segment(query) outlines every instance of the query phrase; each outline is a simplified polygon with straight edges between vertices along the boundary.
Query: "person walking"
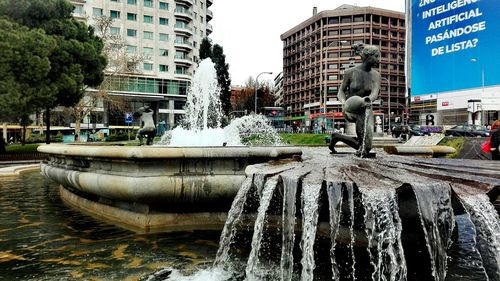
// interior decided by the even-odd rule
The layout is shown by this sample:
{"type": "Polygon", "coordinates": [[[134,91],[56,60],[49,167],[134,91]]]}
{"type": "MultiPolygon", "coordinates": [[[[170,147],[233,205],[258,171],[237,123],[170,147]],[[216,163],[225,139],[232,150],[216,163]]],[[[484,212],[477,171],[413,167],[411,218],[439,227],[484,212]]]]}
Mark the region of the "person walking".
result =
{"type": "Polygon", "coordinates": [[[490,138],[490,150],[492,158],[492,160],[500,160],[500,151],[499,153],[500,147],[500,120],[496,120],[492,125],[491,127],[490,138]]]}

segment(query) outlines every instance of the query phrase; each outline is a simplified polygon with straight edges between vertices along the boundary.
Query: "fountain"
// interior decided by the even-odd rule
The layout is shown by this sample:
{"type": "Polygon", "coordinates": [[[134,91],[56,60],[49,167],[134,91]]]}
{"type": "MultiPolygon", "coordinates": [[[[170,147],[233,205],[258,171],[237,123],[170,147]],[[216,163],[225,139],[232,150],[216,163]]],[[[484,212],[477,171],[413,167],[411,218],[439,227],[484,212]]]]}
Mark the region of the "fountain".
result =
{"type": "Polygon", "coordinates": [[[61,184],[60,195],[66,203],[92,214],[143,232],[188,229],[223,229],[213,264],[187,276],[177,268],[165,268],[149,276],[148,280],[301,280],[500,280],[500,226],[498,214],[492,204],[500,191],[500,166],[494,162],[465,160],[408,158],[380,153],[376,158],[361,159],[347,152],[331,156],[326,148],[259,147],[252,145],[274,141],[274,137],[264,138],[248,129],[248,123],[260,124],[265,121],[255,116],[237,120],[225,128],[219,128],[217,104],[210,95],[215,88],[200,77],[209,63],[202,62],[192,90],[204,94],[189,99],[187,111],[197,118],[187,118],[184,127],[175,130],[162,139],[163,146],[125,148],[51,145],[41,147],[40,151],[49,153],[49,160],[42,164],[42,173],[61,184]],[[302,162],[290,160],[292,156],[302,153],[302,162]],[[197,102],[203,104],[204,112],[190,105],[197,102]],[[198,142],[210,135],[209,145],[198,142]],[[189,147],[175,146],[189,140],[189,147]],[[206,85],[197,90],[198,85],[206,85]]]}
{"type": "MultiPolygon", "coordinates": [[[[234,200],[221,236],[213,267],[201,271],[218,273],[216,280],[500,280],[500,223],[498,214],[492,204],[500,189],[500,166],[485,161],[407,158],[383,154],[374,159],[360,159],[350,154],[341,154],[336,157],[329,156],[324,149],[304,149],[303,161],[283,164],[266,163],[247,166],[247,177],[234,200]]],[[[195,274],[184,280],[204,280],[195,274]]],[[[182,280],[180,273],[176,272],[175,277],[182,280]]]]}
{"type": "Polygon", "coordinates": [[[65,203],[96,217],[105,219],[123,227],[140,232],[152,232],[207,228],[220,228],[224,223],[227,211],[245,176],[245,168],[249,165],[273,160],[288,159],[301,154],[300,148],[275,145],[279,138],[262,116],[248,116],[233,122],[225,128],[220,128],[221,120],[221,112],[214,66],[209,58],[201,62],[193,81],[193,85],[189,93],[186,110],[187,114],[182,127],[178,127],[163,137],[159,145],[135,147],[121,146],[95,146],[51,144],[41,146],[37,150],[48,154],[48,160],[41,164],[42,174],[61,184],[60,193],[65,203]]]}

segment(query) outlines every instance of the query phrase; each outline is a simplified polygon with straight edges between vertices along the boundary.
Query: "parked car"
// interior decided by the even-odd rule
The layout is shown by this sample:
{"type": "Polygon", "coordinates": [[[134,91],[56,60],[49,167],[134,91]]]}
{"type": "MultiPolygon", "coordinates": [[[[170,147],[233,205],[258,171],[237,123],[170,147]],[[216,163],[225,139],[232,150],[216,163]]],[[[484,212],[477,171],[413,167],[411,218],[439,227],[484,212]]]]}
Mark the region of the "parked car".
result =
{"type": "Polygon", "coordinates": [[[404,125],[397,125],[393,127],[392,128],[391,133],[394,138],[398,138],[403,134],[408,134],[410,138],[412,136],[417,136],[430,135],[430,132],[423,130],[420,126],[416,125],[408,125],[410,126],[404,125]]]}
{"type": "Polygon", "coordinates": [[[485,126],[477,125],[458,125],[446,130],[445,131],[445,136],[457,136],[476,137],[488,137],[490,136],[490,132],[485,126]]]}

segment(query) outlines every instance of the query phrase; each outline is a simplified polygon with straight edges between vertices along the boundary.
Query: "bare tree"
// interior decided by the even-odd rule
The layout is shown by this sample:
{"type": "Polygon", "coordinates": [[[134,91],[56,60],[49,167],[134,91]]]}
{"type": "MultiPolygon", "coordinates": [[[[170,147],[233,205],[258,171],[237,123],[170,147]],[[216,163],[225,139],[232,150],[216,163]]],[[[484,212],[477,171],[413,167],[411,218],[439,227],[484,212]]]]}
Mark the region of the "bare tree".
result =
{"type": "Polygon", "coordinates": [[[103,53],[106,56],[108,64],[105,70],[105,77],[100,86],[95,89],[87,89],[85,95],[72,109],[75,119],[75,130],[76,140],[78,143],[81,130],[81,123],[84,117],[90,115],[100,103],[104,106],[108,106],[110,110],[124,112],[130,110],[128,100],[122,96],[111,94],[112,90],[117,90],[119,79],[127,80],[130,75],[141,73],[141,68],[142,63],[151,59],[150,57],[142,53],[133,53],[128,51],[128,43],[120,34],[116,34],[112,32],[113,19],[108,16],[93,17],[94,27],[98,36],[101,37],[104,44],[103,53]]]}

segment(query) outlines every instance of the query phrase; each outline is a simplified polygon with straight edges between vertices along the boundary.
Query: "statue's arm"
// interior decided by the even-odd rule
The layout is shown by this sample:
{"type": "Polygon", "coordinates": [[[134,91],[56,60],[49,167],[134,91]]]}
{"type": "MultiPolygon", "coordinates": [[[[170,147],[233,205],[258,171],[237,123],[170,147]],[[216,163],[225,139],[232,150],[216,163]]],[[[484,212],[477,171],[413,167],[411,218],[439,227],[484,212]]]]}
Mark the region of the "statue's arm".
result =
{"type": "Polygon", "coordinates": [[[345,102],[347,98],[346,93],[348,90],[348,86],[350,82],[351,77],[351,73],[350,71],[346,71],[342,83],[338,92],[338,98],[339,100],[342,104],[345,103],[345,102]]]}
{"type": "Polygon", "coordinates": [[[372,102],[376,100],[378,97],[380,91],[381,81],[381,77],[379,73],[377,72],[375,72],[373,84],[374,84],[373,86],[370,94],[369,97],[372,102]]]}

